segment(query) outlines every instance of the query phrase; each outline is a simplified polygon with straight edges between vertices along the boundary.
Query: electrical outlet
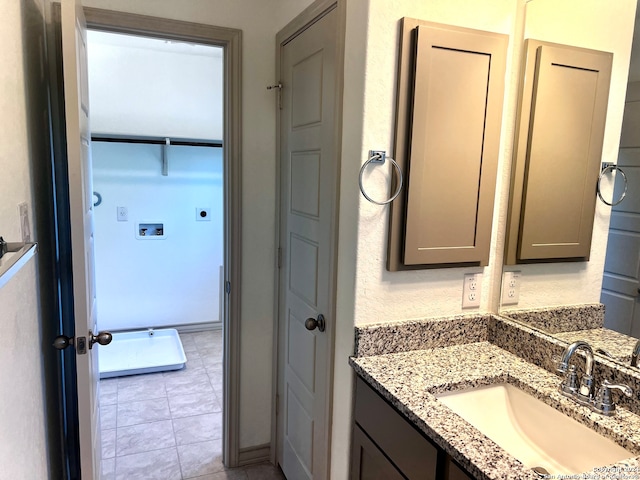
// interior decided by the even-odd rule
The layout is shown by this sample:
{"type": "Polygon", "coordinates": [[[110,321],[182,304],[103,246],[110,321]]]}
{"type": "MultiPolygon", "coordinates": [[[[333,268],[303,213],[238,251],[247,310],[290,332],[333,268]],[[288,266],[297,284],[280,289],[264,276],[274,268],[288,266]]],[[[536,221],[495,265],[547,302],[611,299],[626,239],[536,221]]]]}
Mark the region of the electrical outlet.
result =
{"type": "Polygon", "coordinates": [[[502,286],[501,305],[513,305],[519,303],[519,295],[520,285],[521,271],[507,271],[509,272],[504,272],[502,286]]]}
{"type": "Polygon", "coordinates": [[[196,210],[196,221],[211,221],[211,215],[210,208],[202,207],[197,207],[196,210]]]}
{"type": "Polygon", "coordinates": [[[27,243],[31,243],[31,230],[30,226],[29,217],[28,204],[25,202],[18,204],[22,242],[27,243]]]}
{"type": "Polygon", "coordinates": [[[128,221],[128,212],[127,207],[117,207],[117,221],[124,222],[128,221]]]}
{"type": "Polygon", "coordinates": [[[476,273],[464,275],[463,293],[462,304],[462,308],[479,308],[480,304],[481,291],[481,284],[482,274],[476,273]]]}

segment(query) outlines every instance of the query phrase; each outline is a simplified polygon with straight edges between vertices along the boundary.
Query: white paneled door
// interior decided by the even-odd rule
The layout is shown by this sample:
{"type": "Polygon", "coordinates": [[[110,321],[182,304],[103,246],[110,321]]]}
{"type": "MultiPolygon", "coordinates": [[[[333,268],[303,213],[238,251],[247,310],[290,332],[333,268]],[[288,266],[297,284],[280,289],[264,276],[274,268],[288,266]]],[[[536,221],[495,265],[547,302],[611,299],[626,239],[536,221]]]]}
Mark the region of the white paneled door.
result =
{"type": "Polygon", "coordinates": [[[327,465],[329,433],[327,425],[330,413],[331,337],[333,329],[332,266],[336,180],[335,112],[336,84],[336,12],[335,7],[280,46],[281,104],[280,129],[280,244],[282,259],[279,284],[278,404],[278,461],[288,479],[328,479],[327,465]]]}
{"type": "Polygon", "coordinates": [[[100,479],[100,460],[101,456],[99,423],[97,347],[92,348],[93,337],[91,332],[96,332],[96,310],[94,264],[93,204],[89,118],[86,37],[86,26],[80,0],[63,0],[61,7],[61,14],[65,115],[71,231],[75,330],[75,344],[77,367],[79,435],[82,479],[100,479]]]}

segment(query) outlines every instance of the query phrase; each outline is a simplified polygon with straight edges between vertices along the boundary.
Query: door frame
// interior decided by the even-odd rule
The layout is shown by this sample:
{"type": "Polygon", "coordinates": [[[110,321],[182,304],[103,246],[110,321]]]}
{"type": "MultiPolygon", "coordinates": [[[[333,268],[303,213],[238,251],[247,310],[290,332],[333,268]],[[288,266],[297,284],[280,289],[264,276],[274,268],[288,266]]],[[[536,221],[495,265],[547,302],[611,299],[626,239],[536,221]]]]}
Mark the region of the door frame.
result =
{"type": "MultiPolygon", "coordinates": [[[[327,377],[325,428],[326,434],[326,466],[327,478],[330,478],[332,431],[334,354],[335,350],[336,312],[338,227],[339,223],[340,185],[342,142],[343,80],[344,74],[344,52],[346,17],[346,0],[316,0],[278,32],[276,36],[276,77],[280,79],[282,63],[282,52],[285,45],[331,11],[336,10],[337,14],[335,83],[334,134],[335,161],[332,176],[332,190],[326,194],[332,195],[334,200],[331,216],[331,223],[333,234],[330,249],[330,306],[328,312],[329,321],[334,323],[332,327],[328,328],[327,377]]],[[[278,444],[279,402],[279,387],[283,374],[279,369],[279,359],[283,342],[280,314],[280,302],[281,290],[280,286],[281,268],[280,242],[283,217],[281,213],[281,203],[282,187],[280,179],[283,166],[281,159],[281,129],[280,90],[274,102],[276,113],[276,215],[275,222],[276,267],[274,275],[274,308],[272,378],[273,399],[272,403],[271,462],[278,466],[278,444]]]]}
{"type": "Polygon", "coordinates": [[[239,459],[240,421],[240,333],[242,234],[241,201],[241,131],[241,66],[242,30],[94,8],[84,7],[87,28],[115,33],[133,34],[219,46],[224,48],[224,103],[223,120],[224,220],[224,282],[223,347],[223,459],[226,466],[233,467],[238,466],[239,459]]]}

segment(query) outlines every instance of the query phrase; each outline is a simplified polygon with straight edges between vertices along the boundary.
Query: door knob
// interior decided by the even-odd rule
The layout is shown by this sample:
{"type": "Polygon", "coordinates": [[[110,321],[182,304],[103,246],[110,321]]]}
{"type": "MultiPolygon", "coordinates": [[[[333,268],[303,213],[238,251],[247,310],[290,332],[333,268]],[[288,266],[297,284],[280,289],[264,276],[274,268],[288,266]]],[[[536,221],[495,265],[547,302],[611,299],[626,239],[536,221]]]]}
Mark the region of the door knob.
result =
{"type": "Polygon", "coordinates": [[[92,331],[89,331],[89,348],[91,349],[95,343],[102,345],[107,345],[111,342],[113,337],[111,333],[107,331],[99,332],[95,336],[92,331]]]}
{"type": "Polygon", "coordinates": [[[74,341],[74,339],[66,336],[64,335],[60,335],[55,338],[53,343],[53,347],[59,350],[62,350],[68,347],[69,345],[73,345],[74,341]]]}
{"type": "Polygon", "coordinates": [[[325,320],[323,315],[319,314],[317,318],[318,319],[311,318],[311,317],[306,319],[305,324],[305,328],[310,331],[316,329],[317,327],[320,332],[324,332],[325,330],[325,320]]]}

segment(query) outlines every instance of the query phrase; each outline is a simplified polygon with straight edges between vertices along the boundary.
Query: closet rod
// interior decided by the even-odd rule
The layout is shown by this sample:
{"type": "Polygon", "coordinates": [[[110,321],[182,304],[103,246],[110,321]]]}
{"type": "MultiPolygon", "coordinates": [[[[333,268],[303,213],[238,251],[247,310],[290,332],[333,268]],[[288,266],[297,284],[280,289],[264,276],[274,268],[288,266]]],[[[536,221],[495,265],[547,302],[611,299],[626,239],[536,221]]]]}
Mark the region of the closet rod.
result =
{"type": "MultiPolygon", "coordinates": [[[[115,136],[93,135],[91,138],[93,142],[129,143],[134,144],[145,144],[166,145],[166,138],[152,137],[137,137],[115,136]]],[[[223,146],[222,141],[208,140],[170,139],[169,145],[182,146],[221,147],[223,146]]]]}

